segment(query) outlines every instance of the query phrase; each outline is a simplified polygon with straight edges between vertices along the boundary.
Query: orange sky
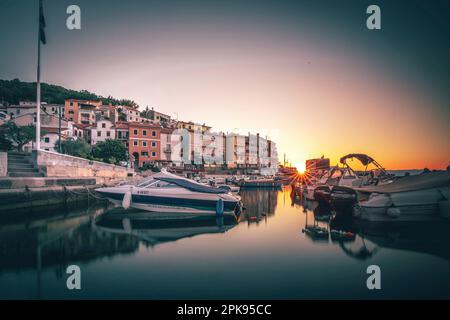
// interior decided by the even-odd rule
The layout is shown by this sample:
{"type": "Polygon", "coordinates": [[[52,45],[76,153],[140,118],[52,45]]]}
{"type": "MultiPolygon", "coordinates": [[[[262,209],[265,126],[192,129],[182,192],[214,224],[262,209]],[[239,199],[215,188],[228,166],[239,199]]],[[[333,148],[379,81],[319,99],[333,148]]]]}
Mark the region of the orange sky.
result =
{"type": "MultiPolygon", "coordinates": [[[[82,30],[70,31],[64,28],[66,1],[46,2],[47,43],[42,49],[42,81],[80,90],[85,89],[101,95],[134,100],[143,107],[147,105],[181,120],[204,122],[217,130],[262,133],[277,142],[281,161],[285,152],[293,165],[323,155],[331,158],[333,164],[346,153],[368,153],[388,169],[443,168],[450,164],[450,115],[448,85],[450,78],[450,43],[448,39],[448,13],[436,2],[412,3],[406,7],[395,1],[383,1],[383,29],[378,31],[368,31],[365,25],[365,4],[360,1],[331,2],[309,1],[178,1],[174,3],[166,1],[95,1],[79,0],[84,16],[82,30]]],[[[0,13],[0,27],[13,30],[0,44],[0,68],[4,79],[35,80],[35,56],[37,7],[28,0],[4,6],[0,13]]]]}

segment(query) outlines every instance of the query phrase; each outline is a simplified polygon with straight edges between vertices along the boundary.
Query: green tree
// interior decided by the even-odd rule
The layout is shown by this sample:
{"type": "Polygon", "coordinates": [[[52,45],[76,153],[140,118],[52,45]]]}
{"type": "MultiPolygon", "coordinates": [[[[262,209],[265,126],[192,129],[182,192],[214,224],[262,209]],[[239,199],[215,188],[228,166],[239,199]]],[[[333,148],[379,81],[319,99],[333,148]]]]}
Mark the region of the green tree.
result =
{"type": "Polygon", "coordinates": [[[2,128],[0,126],[0,151],[8,151],[12,149],[12,142],[7,138],[6,137],[4,133],[2,128]]]}
{"type": "MultiPolygon", "coordinates": [[[[106,98],[86,90],[82,90],[78,91],[65,88],[61,86],[43,83],[41,83],[41,96],[42,100],[51,103],[63,104],[65,99],[74,98],[72,99],[95,100],[102,100],[104,104],[123,105],[134,107],[138,107],[138,104],[132,100],[126,99],[117,99],[110,96],[106,98]]],[[[18,79],[8,80],[0,80],[0,96],[3,100],[12,104],[17,104],[21,101],[36,101],[36,82],[23,82],[18,79]]]]}
{"type": "MultiPolygon", "coordinates": [[[[62,141],[61,144],[62,153],[74,156],[83,158],[87,158],[90,156],[92,147],[83,139],[79,139],[77,140],[70,140],[62,141]]],[[[55,149],[59,151],[59,141],[57,141],[55,145],[55,149]]]]}
{"type": "Polygon", "coordinates": [[[128,161],[128,150],[124,144],[120,140],[114,139],[109,139],[102,142],[98,142],[92,149],[92,153],[91,153],[94,158],[108,163],[117,164],[121,161],[128,161]]]}
{"type": "MultiPolygon", "coordinates": [[[[1,139],[5,141],[7,147],[6,141],[10,141],[12,147],[12,143],[13,144],[17,145],[17,150],[22,152],[23,146],[31,141],[35,140],[36,134],[36,130],[33,125],[21,126],[17,126],[13,121],[8,121],[0,126],[1,127],[0,131],[3,138],[1,139]]],[[[41,131],[41,135],[43,135],[45,131],[41,131]]]]}

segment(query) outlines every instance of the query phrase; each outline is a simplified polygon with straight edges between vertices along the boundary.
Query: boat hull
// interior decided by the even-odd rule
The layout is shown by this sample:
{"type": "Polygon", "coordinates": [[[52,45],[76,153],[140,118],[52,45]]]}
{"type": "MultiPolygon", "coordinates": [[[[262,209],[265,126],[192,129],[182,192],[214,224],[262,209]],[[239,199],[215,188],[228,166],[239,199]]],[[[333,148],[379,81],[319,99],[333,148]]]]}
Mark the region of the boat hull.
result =
{"type": "MultiPolygon", "coordinates": [[[[190,197],[170,197],[146,195],[137,194],[133,193],[131,199],[130,207],[146,211],[166,213],[183,213],[201,215],[208,215],[217,214],[217,199],[202,199],[190,197]]],[[[240,214],[240,203],[237,201],[223,201],[223,214],[240,214]]],[[[104,192],[106,191],[96,190],[115,204],[121,205],[124,197],[124,193],[104,192]]]]}
{"type": "Polygon", "coordinates": [[[361,201],[354,207],[354,216],[362,220],[373,221],[417,221],[438,220],[448,216],[447,208],[443,204],[447,204],[450,193],[450,188],[437,188],[435,189],[430,189],[388,194],[374,194],[369,197],[367,201],[361,201]]]}

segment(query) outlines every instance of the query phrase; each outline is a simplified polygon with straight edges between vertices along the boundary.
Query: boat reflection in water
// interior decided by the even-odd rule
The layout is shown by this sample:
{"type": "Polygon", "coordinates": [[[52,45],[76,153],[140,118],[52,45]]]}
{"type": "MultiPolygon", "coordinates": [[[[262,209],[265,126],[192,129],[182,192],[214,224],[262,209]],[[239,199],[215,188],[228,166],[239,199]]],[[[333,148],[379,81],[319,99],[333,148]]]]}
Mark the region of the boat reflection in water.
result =
{"type": "Polygon", "coordinates": [[[123,298],[150,299],[263,299],[410,298],[450,298],[450,258],[448,225],[416,223],[403,226],[371,223],[357,224],[347,215],[317,203],[292,198],[289,189],[278,190],[243,190],[241,196],[245,208],[239,220],[232,216],[218,218],[213,215],[206,218],[188,214],[174,215],[113,208],[104,203],[88,208],[56,208],[51,214],[27,213],[24,219],[18,220],[14,212],[0,214],[0,289],[0,298],[93,299],[123,298]],[[375,294],[366,288],[367,265],[379,265],[383,270],[384,288],[375,294]],[[82,290],[66,290],[67,267],[71,265],[78,265],[82,271],[82,290]],[[322,228],[315,231],[309,227],[322,228]]]}
{"type": "Polygon", "coordinates": [[[242,214],[241,212],[240,221],[242,222],[246,221],[249,225],[253,223],[258,224],[263,220],[267,222],[267,218],[275,214],[275,210],[277,206],[277,201],[279,190],[273,189],[241,189],[240,194],[241,200],[245,208],[242,214]]]}
{"type": "Polygon", "coordinates": [[[225,215],[215,217],[207,216],[197,216],[190,214],[168,213],[163,213],[149,212],[135,209],[127,210],[116,208],[99,217],[95,223],[96,229],[114,234],[120,234],[134,237],[147,245],[153,246],[160,243],[168,242],[203,234],[224,233],[235,226],[238,220],[233,216],[225,215]]]}
{"type": "Polygon", "coordinates": [[[302,203],[305,215],[305,226],[302,230],[312,241],[322,243],[337,244],[347,256],[363,261],[372,257],[381,249],[396,249],[407,251],[430,254],[450,261],[450,250],[448,250],[448,245],[450,238],[448,231],[450,227],[450,223],[448,222],[437,224],[433,222],[377,223],[361,221],[353,221],[347,212],[343,213],[335,211],[329,206],[305,200],[302,203]]]}

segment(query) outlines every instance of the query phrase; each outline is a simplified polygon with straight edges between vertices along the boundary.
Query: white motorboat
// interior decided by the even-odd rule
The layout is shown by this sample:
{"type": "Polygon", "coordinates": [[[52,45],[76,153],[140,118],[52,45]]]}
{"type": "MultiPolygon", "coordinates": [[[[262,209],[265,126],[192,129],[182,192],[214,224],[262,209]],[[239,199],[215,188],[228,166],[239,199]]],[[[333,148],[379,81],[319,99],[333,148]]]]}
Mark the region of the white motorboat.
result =
{"type": "Polygon", "coordinates": [[[450,218],[450,171],[444,172],[434,172],[411,176],[401,178],[391,184],[359,188],[355,189],[358,194],[358,204],[354,209],[354,216],[362,220],[387,222],[388,221],[420,221],[447,218],[450,218]]]}
{"type": "Polygon", "coordinates": [[[307,198],[311,197],[317,201],[329,202],[336,208],[344,208],[353,205],[357,200],[357,194],[354,190],[354,188],[370,185],[382,185],[392,183],[396,178],[392,175],[388,174],[384,168],[375,160],[370,156],[363,154],[349,154],[339,159],[343,167],[333,167],[319,180],[317,186],[310,186],[306,191],[307,198]],[[357,172],[346,162],[353,158],[357,159],[366,169],[362,172],[357,172]],[[369,166],[374,167],[369,170],[369,166]]]}
{"type": "Polygon", "coordinates": [[[220,215],[225,214],[240,214],[241,208],[240,198],[234,195],[228,190],[221,188],[212,187],[163,171],[144,180],[136,185],[121,185],[113,187],[106,187],[95,190],[114,203],[126,208],[130,207],[142,210],[158,212],[175,213],[206,214],[204,215],[216,214],[220,215]]]}

